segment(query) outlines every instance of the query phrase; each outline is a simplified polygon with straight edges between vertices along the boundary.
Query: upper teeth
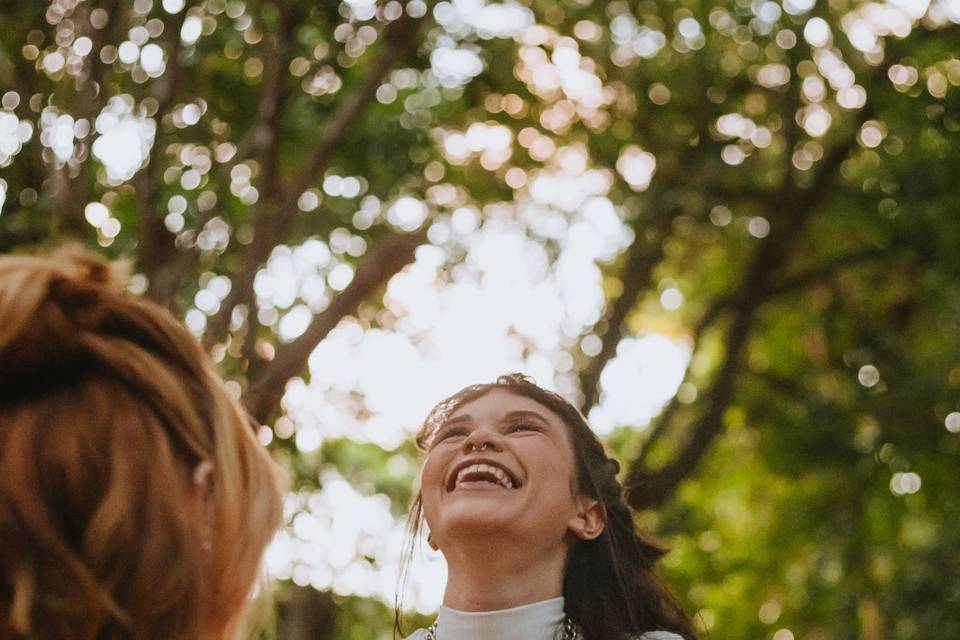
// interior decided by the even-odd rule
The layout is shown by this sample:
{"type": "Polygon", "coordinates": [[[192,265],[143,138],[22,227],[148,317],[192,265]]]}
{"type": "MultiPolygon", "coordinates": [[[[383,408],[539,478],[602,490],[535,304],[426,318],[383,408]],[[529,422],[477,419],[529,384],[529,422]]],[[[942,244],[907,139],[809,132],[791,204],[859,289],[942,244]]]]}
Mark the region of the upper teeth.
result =
{"type": "Polygon", "coordinates": [[[483,473],[494,476],[497,480],[499,484],[509,489],[513,489],[513,482],[509,477],[502,469],[486,464],[481,463],[468,466],[459,471],[456,478],[456,484],[459,484],[467,475],[483,473]]]}

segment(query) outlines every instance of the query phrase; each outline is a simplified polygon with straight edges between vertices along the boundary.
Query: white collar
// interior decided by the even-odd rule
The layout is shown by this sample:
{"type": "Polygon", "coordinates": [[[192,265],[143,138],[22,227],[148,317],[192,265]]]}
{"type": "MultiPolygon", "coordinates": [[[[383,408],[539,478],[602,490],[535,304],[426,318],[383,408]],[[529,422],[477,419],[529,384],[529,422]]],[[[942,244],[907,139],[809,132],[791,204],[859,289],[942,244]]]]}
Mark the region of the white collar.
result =
{"type": "Polygon", "coordinates": [[[565,619],[563,596],[508,609],[482,612],[467,612],[441,607],[437,619],[437,640],[492,640],[512,638],[522,638],[526,640],[555,640],[556,632],[565,619]]]}

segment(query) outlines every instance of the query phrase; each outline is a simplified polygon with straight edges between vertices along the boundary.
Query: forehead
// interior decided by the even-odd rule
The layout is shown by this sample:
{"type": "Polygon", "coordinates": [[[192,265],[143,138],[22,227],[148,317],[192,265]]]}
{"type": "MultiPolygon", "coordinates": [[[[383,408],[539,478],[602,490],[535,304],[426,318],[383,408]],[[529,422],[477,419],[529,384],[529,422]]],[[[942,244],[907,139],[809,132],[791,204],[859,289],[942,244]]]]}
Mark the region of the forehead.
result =
{"type": "Polygon", "coordinates": [[[537,401],[505,389],[494,388],[481,396],[464,403],[446,417],[447,421],[468,417],[476,421],[483,420],[492,420],[497,421],[504,418],[513,413],[523,411],[537,414],[549,424],[559,430],[565,432],[566,428],[563,419],[553,411],[537,401]]]}

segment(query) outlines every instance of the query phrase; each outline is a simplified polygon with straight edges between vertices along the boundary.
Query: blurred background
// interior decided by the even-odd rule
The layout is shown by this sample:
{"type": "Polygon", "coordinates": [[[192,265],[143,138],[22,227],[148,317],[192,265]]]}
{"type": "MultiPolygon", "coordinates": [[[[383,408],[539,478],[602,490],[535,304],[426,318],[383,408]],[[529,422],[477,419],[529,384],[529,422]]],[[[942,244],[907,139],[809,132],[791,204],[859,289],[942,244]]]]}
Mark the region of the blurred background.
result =
{"type": "MultiPolygon", "coordinates": [[[[639,527],[672,547],[662,569],[710,639],[960,638],[960,261],[960,0],[928,0],[433,1],[167,0],[0,2],[0,252],[26,250],[76,240],[133,264],[132,290],[170,308],[200,339],[261,424],[260,437],[295,479],[286,503],[287,525],[266,556],[276,611],[265,620],[263,636],[299,640],[390,638],[406,511],[420,462],[410,437],[434,402],[467,384],[522,370],[579,405],[621,462],[639,527]]],[[[443,560],[419,544],[402,603],[413,625],[428,619],[440,603],[445,575],[443,560]]]]}

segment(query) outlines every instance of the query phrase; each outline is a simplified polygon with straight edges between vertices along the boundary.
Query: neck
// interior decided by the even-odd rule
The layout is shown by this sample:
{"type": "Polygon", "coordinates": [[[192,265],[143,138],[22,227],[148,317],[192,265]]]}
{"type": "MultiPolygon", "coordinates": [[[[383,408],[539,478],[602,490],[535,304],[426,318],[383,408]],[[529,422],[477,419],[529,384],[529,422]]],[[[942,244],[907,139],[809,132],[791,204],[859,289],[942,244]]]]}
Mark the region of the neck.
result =
{"type": "Polygon", "coordinates": [[[470,612],[492,611],[511,608],[562,596],[566,553],[566,548],[553,549],[546,553],[531,554],[531,550],[536,548],[536,544],[520,544],[504,545],[502,540],[486,538],[448,545],[443,551],[448,565],[448,578],[443,603],[448,608],[470,612]]]}

